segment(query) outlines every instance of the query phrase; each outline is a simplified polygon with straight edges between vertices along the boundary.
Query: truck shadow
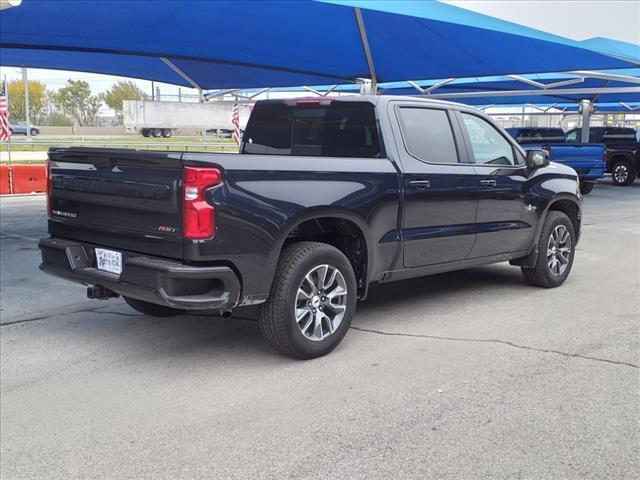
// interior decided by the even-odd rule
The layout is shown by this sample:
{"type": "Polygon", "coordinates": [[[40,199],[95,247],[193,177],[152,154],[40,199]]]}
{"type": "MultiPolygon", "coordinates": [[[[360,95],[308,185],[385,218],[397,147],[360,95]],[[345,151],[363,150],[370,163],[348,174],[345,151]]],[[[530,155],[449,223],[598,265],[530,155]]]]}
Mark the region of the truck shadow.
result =
{"type": "MultiPolygon", "coordinates": [[[[75,336],[74,342],[86,342],[101,351],[113,350],[110,362],[139,364],[152,362],[171,363],[171,370],[178,368],[196,369],[195,364],[202,364],[214,369],[221,369],[235,365],[271,367],[290,364],[292,360],[275,352],[262,338],[257,323],[257,307],[238,308],[232,317],[226,319],[214,314],[203,313],[166,318],[148,317],[134,311],[122,303],[114,303],[98,310],[68,315],[64,327],[65,334],[75,336]]],[[[525,285],[518,268],[497,265],[372,286],[367,300],[359,302],[356,318],[360,326],[366,326],[369,320],[389,312],[405,311],[415,319],[415,313],[423,313],[427,323],[431,312],[444,302],[450,307],[452,297],[461,304],[485,296],[503,295],[507,291],[531,288],[525,285]]]]}

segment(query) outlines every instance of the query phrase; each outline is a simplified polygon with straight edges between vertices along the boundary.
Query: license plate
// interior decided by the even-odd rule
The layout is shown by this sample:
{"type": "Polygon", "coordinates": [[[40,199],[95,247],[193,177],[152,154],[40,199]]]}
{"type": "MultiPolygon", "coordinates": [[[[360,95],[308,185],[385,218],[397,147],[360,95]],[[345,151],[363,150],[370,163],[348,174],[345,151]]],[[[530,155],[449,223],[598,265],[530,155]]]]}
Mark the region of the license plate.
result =
{"type": "Polygon", "coordinates": [[[117,274],[121,274],[122,270],[122,253],[120,252],[109,250],[97,248],[95,250],[96,255],[97,269],[117,274]]]}

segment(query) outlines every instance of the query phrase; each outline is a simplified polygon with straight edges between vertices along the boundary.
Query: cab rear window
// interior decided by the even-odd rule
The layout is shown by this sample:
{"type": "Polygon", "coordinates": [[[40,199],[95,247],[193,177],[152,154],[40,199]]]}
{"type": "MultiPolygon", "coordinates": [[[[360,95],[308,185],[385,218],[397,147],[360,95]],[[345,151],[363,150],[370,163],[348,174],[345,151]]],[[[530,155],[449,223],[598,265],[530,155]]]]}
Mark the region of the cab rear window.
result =
{"type": "Polygon", "coordinates": [[[381,157],[381,151],[374,106],[364,102],[333,102],[326,104],[328,100],[318,103],[293,103],[280,102],[256,104],[246,129],[240,152],[248,154],[338,157],[381,157]]]}

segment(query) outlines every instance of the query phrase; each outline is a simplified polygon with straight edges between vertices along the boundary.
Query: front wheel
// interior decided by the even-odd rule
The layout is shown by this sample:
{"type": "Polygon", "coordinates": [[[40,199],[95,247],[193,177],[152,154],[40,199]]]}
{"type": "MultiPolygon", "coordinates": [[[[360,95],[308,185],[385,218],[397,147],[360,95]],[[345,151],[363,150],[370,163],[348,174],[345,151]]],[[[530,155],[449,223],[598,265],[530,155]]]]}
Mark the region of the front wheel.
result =
{"type": "Polygon", "coordinates": [[[146,315],[158,317],[168,317],[183,314],[184,310],[175,309],[170,307],[155,304],[123,296],[124,301],[135,310],[146,315]]]}
{"type": "Polygon", "coordinates": [[[594,187],[594,183],[592,182],[585,182],[581,181],[580,184],[580,191],[582,195],[588,195],[592,191],[594,187]]]}
{"type": "Polygon", "coordinates": [[[573,225],[567,215],[558,211],[550,211],[545,220],[538,243],[538,257],[534,268],[522,268],[522,272],[526,282],[532,285],[545,288],[553,288],[562,285],[567,278],[571,270],[575,254],[576,238],[573,225]]]}
{"type": "Polygon", "coordinates": [[[330,352],[339,344],[349,329],[356,308],[356,279],[351,263],[340,250],[328,244],[312,242],[301,242],[289,246],[282,252],[268,301],[261,305],[259,312],[259,325],[265,339],[278,351],[294,358],[309,359],[321,356],[330,352]]]}
{"type": "Polygon", "coordinates": [[[30,135],[32,136],[36,136],[40,133],[39,132],[37,129],[33,128],[30,131],[30,135]]]}
{"type": "Polygon", "coordinates": [[[611,169],[613,183],[618,186],[626,186],[630,185],[634,181],[636,174],[629,160],[617,160],[613,165],[611,169]]]}

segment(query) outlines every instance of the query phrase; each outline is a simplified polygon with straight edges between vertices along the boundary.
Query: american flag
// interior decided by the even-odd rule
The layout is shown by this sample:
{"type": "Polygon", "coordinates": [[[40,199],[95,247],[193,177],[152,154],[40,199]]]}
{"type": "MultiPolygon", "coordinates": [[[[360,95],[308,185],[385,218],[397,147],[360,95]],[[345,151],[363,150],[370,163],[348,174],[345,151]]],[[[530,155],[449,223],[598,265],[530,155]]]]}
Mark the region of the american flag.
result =
{"type": "Polygon", "coordinates": [[[11,134],[9,127],[8,108],[8,103],[6,86],[6,82],[2,81],[2,86],[0,92],[0,140],[4,141],[8,141],[11,134]]]}
{"type": "Polygon", "coordinates": [[[240,140],[239,117],[239,111],[238,104],[236,103],[233,108],[232,115],[233,135],[233,139],[238,146],[240,144],[240,140]]]}

